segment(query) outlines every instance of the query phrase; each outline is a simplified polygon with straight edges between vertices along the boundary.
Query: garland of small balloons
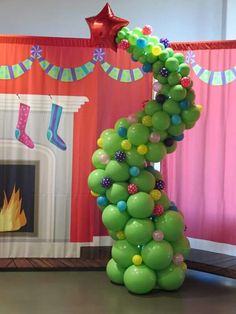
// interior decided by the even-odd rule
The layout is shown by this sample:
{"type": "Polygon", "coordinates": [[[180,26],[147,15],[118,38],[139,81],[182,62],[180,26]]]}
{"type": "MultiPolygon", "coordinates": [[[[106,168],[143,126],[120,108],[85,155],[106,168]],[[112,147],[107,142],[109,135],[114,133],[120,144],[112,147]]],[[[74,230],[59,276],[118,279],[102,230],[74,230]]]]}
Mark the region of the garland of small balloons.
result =
{"type": "Polygon", "coordinates": [[[174,203],[170,201],[165,191],[165,185],[161,173],[153,168],[150,163],[162,161],[166,155],[175,151],[178,142],[184,139],[184,131],[193,127],[200,116],[201,106],[195,105],[195,95],[192,87],[193,83],[189,76],[190,68],[185,62],[183,54],[174,52],[168,45],[168,39],[160,39],[151,35],[152,31],[151,27],[147,25],[143,28],[137,28],[130,30],[126,26],[117,33],[116,41],[119,48],[124,49],[130,53],[132,60],[141,62],[143,72],[152,72],[156,81],[153,87],[156,94],[155,99],[148,100],[143,109],[138,112],[119,119],[115,124],[113,129],[104,130],[97,141],[98,147],[92,157],[92,163],[96,169],[91,172],[88,178],[88,184],[91,190],[91,194],[96,197],[97,203],[102,213],[102,220],[115,242],[112,248],[112,257],[106,266],[107,274],[111,281],[117,284],[124,284],[129,291],[138,294],[148,293],[155,288],[167,290],[174,290],[180,287],[184,281],[187,265],[183,262],[189,253],[190,247],[189,242],[184,233],[185,229],[184,219],[182,214],[174,203]]]}

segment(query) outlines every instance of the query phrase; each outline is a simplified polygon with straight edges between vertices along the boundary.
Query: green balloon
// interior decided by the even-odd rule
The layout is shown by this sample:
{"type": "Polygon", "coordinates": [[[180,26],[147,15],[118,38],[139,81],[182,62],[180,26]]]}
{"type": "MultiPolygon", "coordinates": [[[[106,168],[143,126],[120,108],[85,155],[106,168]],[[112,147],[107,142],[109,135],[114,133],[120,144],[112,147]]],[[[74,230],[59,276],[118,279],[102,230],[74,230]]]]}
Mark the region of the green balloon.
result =
{"type": "Polygon", "coordinates": [[[158,162],[162,160],[166,155],[166,149],[165,145],[161,142],[157,142],[159,143],[150,143],[146,146],[148,146],[148,153],[145,155],[147,160],[151,162],[158,162]]]}
{"type": "Polygon", "coordinates": [[[175,254],[179,253],[183,255],[185,259],[189,256],[190,250],[191,249],[190,246],[189,240],[183,234],[182,237],[178,240],[174,242],[171,242],[171,244],[173,248],[174,254],[175,254]]]}
{"type": "Polygon", "coordinates": [[[127,223],[125,227],[125,234],[126,238],[131,244],[136,245],[143,245],[150,241],[152,239],[152,235],[154,230],[154,226],[153,222],[149,219],[143,219],[131,218],[127,223]]]}
{"type": "Polygon", "coordinates": [[[165,62],[165,67],[166,67],[168,71],[173,72],[178,71],[179,67],[179,63],[177,59],[173,57],[169,57],[165,62]]]}
{"type": "Polygon", "coordinates": [[[166,147],[167,153],[168,154],[173,153],[177,148],[177,143],[175,140],[173,144],[171,145],[173,146],[170,146],[166,147]]]}
{"type": "Polygon", "coordinates": [[[143,55],[139,57],[138,60],[139,62],[143,64],[146,63],[147,63],[147,59],[146,55],[143,55]]]}
{"type": "Polygon", "coordinates": [[[183,63],[179,65],[179,71],[182,77],[188,76],[190,72],[190,68],[188,64],[184,63],[183,63]]]}
{"type": "Polygon", "coordinates": [[[195,92],[192,90],[188,90],[187,92],[186,99],[189,103],[193,105],[195,101],[195,92]]]}
{"type": "Polygon", "coordinates": [[[158,57],[152,54],[153,53],[148,53],[146,57],[147,57],[147,62],[152,64],[156,62],[158,58],[158,57]]]}
{"type": "Polygon", "coordinates": [[[106,189],[101,186],[101,181],[105,175],[105,171],[101,169],[97,169],[93,171],[92,171],[89,176],[88,179],[88,184],[91,190],[96,193],[100,194],[104,194],[106,189]]]}
{"type": "Polygon", "coordinates": [[[120,136],[116,133],[112,133],[106,136],[102,136],[103,144],[103,150],[110,155],[114,155],[115,152],[121,149],[121,142],[122,140],[120,136]]]}
{"type": "Polygon", "coordinates": [[[138,247],[131,244],[126,240],[119,240],[115,242],[115,243],[112,247],[112,253],[111,251],[112,257],[116,263],[117,263],[125,269],[131,265],[132,265],[132,259],[134,255],[138,255],[139,254],[139,250],[138,247]]]}
{"type": "Polygon", "coordinates": [[[133,144],[138,146],[138,145],[147,143],[148,142],[149,134],[149,128],[140,123],[134,123],[129,127],[127,135],[128,140],[133,144]]]}
{"type": "Polygon", "coordinates": [[[116,134],[116,131],[113,129],[106,129],[101,133],[100,138],[102,138],[104,141],[104,137],[105,138],[113,134],[116,134]]]}
{"type": "Polygon", "coordinates": [[[163,50],[159,55],[159,59],[164,62],[169,58],[169,52],[165,50],[163,50]]]}
{"type": "Polygon", "coordinates": [[[162,270],[157,273],[157,283],[160,288],[164,290],[170,291],[178,289],[183,283],[184,282],[185,274],[184,270],[179,266],[172,264],[171,265],[166,268],[167,269],[162,270]]]}
{"type": "Polygon", "coordinates": [[[124,212],[120,212],[118,208],[116,206],[112,205],[108,205],[104,210],[102,214],[102,219],[103,223],[106,227],[108,229],[112,231],[119,231],[123,229],[126,223],[129,219],[130,217],[126,211],[124,212]]]}
{"type": "Polygon", "coordinates": [[[200,115],[200,111],[195,107],[193,106],[186,110],[183,110],[182,114],[182,118],[184,122],[188,123],[191,122],[189,123],[195,122],[199,119],[200,115]]]}
{"type": "Polygon", "coordinates": [[[141,170],[139,175],[135,177],[131,177],[130,182],[136,184],[139,188],[139,190],[145,192],[149,193],[150,191],[154,189],[155,185],[155,178],[149,171],[145,170],[141,170]]]}
{"type": "Polygon", "coordinates": [[[172,99],[169,99],[165,101],[163,105],[163,110],[167,112],[167,113],[171,115],[178,114],[182,111],[181,110],[178,102],[177,102],[172,99]]]}
{"type": "Polygon", "coordinates": [[[93,153],[92,158],[92,164],[93,164],[95,168],[101,169],[105,169],[106,165],[100,162],[100,156],[104,154],[106,154],[104,150],[102,149],[98,149],[93,153]]]}
{"type": "Polygon", "coordinates": [[[178,240],[182,237],[184,230],[184,224],[183,217],[177,212],[170,210],[168,210],[164,212],[164,214],[158,217],[155,222],[155,226],[157,230],[161,230],[164,234],[164,238],[166,241],[173,242],[178,240]]]}
{"type": "Polygon", "coordinates": [[[124,162],[119,162],[115,160],[111,160],[107,165],[105,171],[105,175],[109,177],[114,181],[124,181],[128,180],[130,176],[129,171],[129,166],[124,162]]]}
{"type": "Polygon", "coordinates": [[[197,122],[185,122],[185,129],[190,129],[194,127],[196,123],[197,122]]]}
{"type": "Polygon", "coordinates": [[[146,115],[145,111],[143,110],[141,111],[140,111],[135,114],[138,119],[139,122],[141,122],[143,117],[146,115]]]}
{"type": "Polygon", "coordinates": [[[151,100],[147,102],[144,109],[146,114],[152,116],[155,112],[163,110],[162,109],[162,108],[161,104],[157,103],[155,100],[151,100]]]}
{"type": "Polygon", "coordinates": [[[147,267],[148,266],[142,265],[138,266],[132,265],[125,271],[124,276],[124,283],[128,290],[133,293],[138,294],[145,294],[149,292],[155,287],[156,281],[156,275],[154,271],[147,267]]]}
{"type": "Polygon", "coordinates": [[[185,59],[184,55],[181,53],[174,53],[174,58],[176,58],[178,60],[179,64],[180,64],[184,63],[185,59]]]}
{"type": "Polygon", "coordinates": [[[133,53],[134,57],[138,59],[138,58],[142,56],[144,52],[143,49],[136,47],[135,47],[133,51],[133,53]]]}
{"type": "Polygon", "coordinates": [[[152,67],[153,72],[157,74],[161,71],[160,70],[164,67],[164,62],[160,61],[158,61],[154,63],[152,67]]]}
{"type": "Polygon", "coordinates": [[[110,235],[113,240],[117,241],[118,239],[117,235],[117,231],[108,230],[108,234],[110,235]]]}
{"type": "Polygon", "coordinates": [[[123,284],[124,282],[124,272],[125,270],[112,259],[110,259],[106,267],[106,271],[107,275],[112,282],[118,284],[123,284]]]}
{"type": "Polygon", "coordinates": [[[165,77],[158,73],[154,73],[154,78],[157,79],[160,84],[167,84],[168,82],[168,81],[167,77],[165,77]]]}
{"type": "Polygon", "coordinates": [[[167,51],[168,51],[170,57],[172,57],[174,54],[174,50],[173,49],[168,47],[169,48],[164,49],[167,51]]]}
{"type": "Polygon", "coordinates": [[[145,159],[144,156],[140,155],[135,148],[130,149],[132,150],[126,152],[126,161],[128,164],[128,165],[132,166],[136,166],[142,168],[144,167],[144,163],[145,159]]]}
{"type": "Polygon", "coordinates": [[[161,205],[163,206],[166,211],[170,206],[170,201],[166,193],[162,190],[161,192],[161,196],[160,199],[155,202],[156,204],[161,205]]]}
{"type": "Polygon", "coordinates": [[[109,201],[114,204],[116,204],[120,201],[127,201],[128,197],[129,197],[128,190],[128,184],[124,182],[115,182],[106,192],[106,196],[109,201]]]}
{"type": "Polygon", "coordinates": [[[161,131],[159,130],[158,132],[160,136],[160,141],[164,141],[168,136],[168,132],[166,131],[161,131]]]}
{"type": "Polygon", "coordinates": [[[171,263],[173,256],[173,251],[172,247],[168,242],[164,240],[159,242],[153,240],[146,244],[141,252],[144,263],[149,267],[154,270],[160,270],[164,269],[171,263]]]}
{"type": "Polygon", "coordinates": [[[154,170],[153,172],[152,170],[152,174],[156,177],[154,178],[158,181],[159,180],[163,180],[163,176],[162,176],[161,172],[155,169],[154,170]]]}
{"type": "Polygon", "coordinates": [[[182,87],[183,86],[179,84],[174,86],[170,89],[170,95],[172,99],[176,101],[180,101],[184,99],[186,97],[187,93],[186,89],[182,87]]]}
{"type": "Polygon", "coordinates": [[[115,125],[115,129],[117,132],[120,127],[126,128],[127,128],[127,130],[130,125],[126,118],[120,118],[116,123],[115,125]]]}
{"type": "Polygon", "coordinates": [[[172,125],[167,129],[169,130],[167,130],[170,135],[175,136],[181,135],[183,133],[185,129],[185,124],[183,123],[181,123],[177,125],[172,125]]]}
{"type": "Polygon", "coordinates": [[[128,212],[132,217],[139,218],[146,218],[150,216],[153,211],[154,207],[154,202],[151,196],[148,194],[144,192],[139,192],[135,194],[130,196],[127,203],[127,208],[128,212]]]}
{"type": "Polygon", "coordinates": [[[167,130],[170,125],[170,119],[169,115],[165,112],[164,111],[160,111],[153,114],[152,118],[152,122],[153,126],[156,130],[167,130]]]}
{"type": "Polygon", "coordinates": [[[173,72],[169,74],[168,77],[168,81],[169,85],[173,86],[179,84],[179,83],[181,79],[182,78],[180,74],[176,72],[173,72]]]}
{"type": "MultiPolygon", "coordinates": [[[[169,94],[170,88],[169,84],[165,84],[161,86],[160,91],[159,89],[160,94],[162,94],[169,97],[169,94]]],[[[160,104],[159,104],[161,108],[162,110],[162,105],[160,104]]],[[[160,109],[159,111],[161,111],[160,109]]]]}

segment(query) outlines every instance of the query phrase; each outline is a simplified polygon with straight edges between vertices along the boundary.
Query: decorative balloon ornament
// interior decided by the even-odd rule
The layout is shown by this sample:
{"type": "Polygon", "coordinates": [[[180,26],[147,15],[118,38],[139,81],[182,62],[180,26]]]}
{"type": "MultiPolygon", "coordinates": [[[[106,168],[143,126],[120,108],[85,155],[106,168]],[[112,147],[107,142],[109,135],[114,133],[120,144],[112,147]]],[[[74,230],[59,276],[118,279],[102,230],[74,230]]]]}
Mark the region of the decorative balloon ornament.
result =
{"type": "Polygon", "coordinates": [[[192,88],[193,83],[189,76],[190,68],[185,61],[183,54],[174,52],[169,46],[169,41],[165,38],[159,39],[151,34],[153,29],[148,25],[130,30],[126,27],[117,30],[128,22],[114,16],[108,5],[95,17],[87,19],[95,40],[97,36],[106,43],[111,42],[109,47],[113,47],[113,40],[116,31],[116,45],[130,53],[132,60],[138,61],[144,65],[143,70],[147,72],[151,71],[157,81],[152,87],[157,93],[154,100],[148,100],[140,111],[118,120],[113,129],[104,130],[97,142],[98,148],[93,155],[92,162],[96,169],[89,174],[88,183],[91,190],[91,194],[97,197],[97,203],[102,211],[102,220],[115,242],[112,248],[112,258],[107,265],[107,274],[110,280],[115,283],[124,284],[130,292],[138,294],[145,294],[156,288],[167,290],[176,290],[182,285],[187,267],[184,261],[188,255],[190,249],[189,242],[184,233],[185,225],[182,213],[169,199],[164,190],[165,186],[161,173],[149,165],[153,162],[159,162],[176,150],[178,142],[184,139],[184,131],[193,127],[200,116],[202,107],[195,104],[195,94],[192,88]]]}

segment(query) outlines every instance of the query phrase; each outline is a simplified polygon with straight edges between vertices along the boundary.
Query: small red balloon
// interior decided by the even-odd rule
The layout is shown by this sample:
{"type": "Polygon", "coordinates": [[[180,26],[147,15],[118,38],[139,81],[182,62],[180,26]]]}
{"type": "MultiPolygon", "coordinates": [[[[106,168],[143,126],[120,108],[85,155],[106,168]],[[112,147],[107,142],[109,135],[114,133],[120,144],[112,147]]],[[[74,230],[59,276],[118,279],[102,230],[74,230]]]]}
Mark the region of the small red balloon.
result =
{"type": "Polygon", "coordinates": [[[145,35],[150,35],[152,32],[152,26],[148,25],[145,25],[142,30],[142,33],[145,35]]]}
{"type": "Polygon", "coordinates": [[[161,205],[155,205],[154,210],[154,214],[158,215],[156,216],[161,216],[164,212],[164,207],[161,205]]]}
{"type": "Polygon", "coordinates": [[[131,194],[136,194],[138,191],[138,186],[135,184],[129,184],[128,187],[128,193],[131,194]]]}
{"type": "Polygon", "coordinates": [[[111,48],[116,51],[117,49],[117,45],[115,41],[116,36],[118,31],[123,27],[128,25],[129,21],[123,19],[115,16],[111,8],[108,3],[107,3],[98,15],[91,17],[85,18],[89,26],[91,34],[91,45],[99,47],[111,48]]]}
{"type": "Polygon", "coordinates": [[[186,88],[190,87],[191,83],[191,79],[188,77],[183,77],[180,82],[181,82],[182,87],[186,88]]]}
{"type": "Polygon", "coordinates": [[[122,49],[126,50],[129,49],[130,45],[129,41],[125,39],[122,39],[120,43],[118,45],[119,48],[122,49]]]}

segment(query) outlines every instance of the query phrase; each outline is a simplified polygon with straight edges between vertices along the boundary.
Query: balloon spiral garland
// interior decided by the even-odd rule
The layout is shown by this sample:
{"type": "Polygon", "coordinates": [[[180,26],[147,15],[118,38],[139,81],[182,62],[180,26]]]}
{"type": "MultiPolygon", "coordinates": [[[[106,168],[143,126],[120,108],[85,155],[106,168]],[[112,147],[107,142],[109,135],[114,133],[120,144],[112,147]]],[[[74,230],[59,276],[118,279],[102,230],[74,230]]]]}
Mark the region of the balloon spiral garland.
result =
{"type": "Polygon", "coordinates": [[[104,130],[97,142],[99,148],[93,153],[92,162],[96,169],[89,174],[88,183],[92,193],[97,199],[97,204],[102,212],[102,220],[115,242],[112,248],[112,258],[107,265],[107,274],[112,282],[125,285],[129,291],[138,294],[148,293],[153,289],[174,290],[180,287],[184,280],[187,267],[183,260],[188,256],[190,248],[189,242],[184,233],[185,229],[183,215],[169,199],[164,190],[165,185],[161,173],[153,168],[149,163],[160,162],[168,154],[176,150],[177,142],[184,139],[184,130],[192,128],[200,117],[201,105],[195,105],[195,95],[192,87],[193,83],[189,76],[190,68],[185,61],[183,54],[174,52],[168,45],[168,40],[151,36],[151,27],[147,25],[142,28],[136,28],[132,31],[124,26],[117,34],[116,41],[119,47],[128,51],[131,55],[133,60],[142,63],[144,72],[152,72],[156,81],[152,87],[156,93],[155,99],[146,102],[143,110],[118,120],[113,129],[104,130]]]}

